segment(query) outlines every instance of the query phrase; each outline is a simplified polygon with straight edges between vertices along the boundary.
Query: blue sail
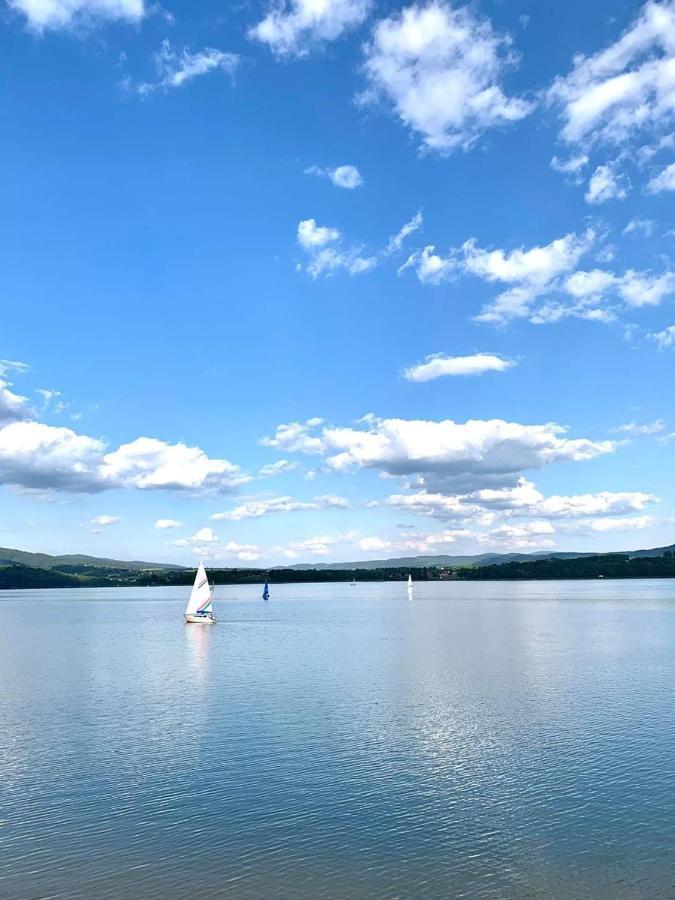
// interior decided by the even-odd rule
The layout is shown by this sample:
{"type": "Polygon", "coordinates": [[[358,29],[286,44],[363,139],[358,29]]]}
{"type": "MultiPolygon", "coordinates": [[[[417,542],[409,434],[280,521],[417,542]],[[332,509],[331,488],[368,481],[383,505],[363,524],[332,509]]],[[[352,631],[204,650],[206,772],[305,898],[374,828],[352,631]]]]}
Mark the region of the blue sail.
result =
{"type": "Polygon", "coordinates": [[[264,587],[263,593],[262,595],[262,599],[266,601],[269,600],[270,593],[269,592],[269,587],[267,582],[266,580],[264,587]]]}

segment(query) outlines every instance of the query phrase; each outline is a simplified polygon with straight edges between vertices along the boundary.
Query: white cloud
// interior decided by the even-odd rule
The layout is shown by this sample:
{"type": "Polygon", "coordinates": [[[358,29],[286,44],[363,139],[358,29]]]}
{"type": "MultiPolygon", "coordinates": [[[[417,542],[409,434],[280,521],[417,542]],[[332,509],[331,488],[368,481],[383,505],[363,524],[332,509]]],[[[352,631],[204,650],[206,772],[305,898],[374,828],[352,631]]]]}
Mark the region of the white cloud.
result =
{"type": "Polygon", "coordinates": [[[93,492],[102,490],[102,481],[99,470],[104,449],[103,441],[77,434],[69,428],[51,426],[32,421],[12,422],[0,429],[0,483],[10,484],[30,488],[93,492]]]}
{"type": "Polygon", "coordinates": [[[481,489],[463,494],[446,494],[424,490],[411,493],[390,495],[385,502],[389,507],[442,520],[474,519],[480,524],[492,524],[496,515],[535,517],[539,519],[574,519],[601,515],[606,516],[618,516],[641,510],[647,505],[659,501],[656,496],[642,492],[601,492],[594,494],[544,496],[531,481],[520,478],[514,487],[481,489]]]}
{"type": "Polygon", "coordinates": [[[379,552],[391,549],[391,542],[383,539],[377,536],[372,536],[370,537],[363,538],[358,541],[358,546],[360,550],[368,552],[379,552]]]}
{"type": "Polygon", "coordinates": [[[630,221],[622,231],[622,235],[641,234],[645,237],[650,237],[653,233],[655,226],[655,222],[651,220],[635,218],[630,221]]]}
{"type": "Polygon", "coordinates": [[[0,428],[0,482],[28,488],[52,489],[75,492],[94,492],[116,488],[227,492],[248,480],[238,467],[226,460],[209,458],[203,450],[180,443],[172,444],[144,436],[107,453],[104,441],[77,433],[66,427],[56,427],[33,421],[14,421],[0,428]]]}
{"type": "Polygon", "coordinates": [[[184,47],[179,53],[168,40],[163,40],[159,51],[153,56],[159,79],[154,82],[143,82],[136,84],[130,81],[124,82],[125,86],[144,97],[159,89],[167,89],[180,87],[194,78],[219,70],[233,76],[240,63],[240,57],[236,54],[224,52],[213,47],[194,52],[184,47]]]}
{"type": "Polygon", "coordinates": [[[275,476],[281,474],[294,470],[297,466],[297,464],[285,459],[280,459],[273,463],[263,465],[257,472],[257,477],[262,479],[275,476]]]}
{"type": "Polygon", "coordinates": [[[424,284],[438,284],[456,275],[459,267],[455,259],[451,257],[443,257],[437,253],[434,245],[427,245],[420,251],[414,252],[398,270],[398,275],[409,268],[414,268],[420,282],[424,284]]]}
{"type": "Polygon", "coordinates": [[[0,359],[0,376],[7,374],[11,371],[15,371],[21,373],[28,371],[30,367],[25,363],[19,361],[0,359]]]}
{"type": "Polygon", "coordinates": [[[646,528],[650,526],[655,522],[654,517],[650,516],[644,516],[640,517],[632,517],[620,519],[597,519],[590,522],[590,528],[594,531],[600,532],[621,531],[646,528]]]}
{"type": "Polygon", "coordinates": [[[556,156],[551,159],[551,168],[560,173],[572,176],[575,181],[579,182],[581,179],[581,171],[589,163],[589,158],[587,154],[582,153],[563,160],[556,156]]]}
{"type": "Polygon", "coordinates": [[[530,112],[532,106],[522,99],[506,96],[500,84],[504,71],[517,62],[509,38],[496,35],[489,20],[478,18],[469,7],[456,9],[442,0],[424,4],[414,4],[378,22],[366,47],[364,69],[369,88],[359,98],[366,104],[383,100],[389,104],[402,123],[422,136],[424,147],[444,153],[471,146],[486,129],[519,120],[530,112]]]}
{"type": "Polygon", "coordinates": [[[102,533],[103,529],[111,525],[117,524],[123,520],[120,516],[116,516],[103,514],[90,519],[87,524],[90,531],[95,534],[98,534],[102,533]]]}
{"type": "Polygon", "coordinates": [[[324,510],[337,508],[346,510],[350,506],[349,501],[342,497],[330,495],[316,496],[310,501],[303,501],[295,500],[289,496],[282,496],[264,500],[253,500],[240,505],[229,511],[214,513],[210,518],[215,521],[222,520],[236,521],[266,517],[275,514],[284,514],[297,511],[324,510]]]}
{"type": "Polygon", "coordinates": [[[263,438],[263,443],[291,452],[301,452],[324,456],[329,468],[339,472],[354,469],[375,469],[392,476],[419,475],[430,488],[432,483],[450,485],[504,486],[515,483],[520,472],[532,468],[540,468],[559,461],[583,461],[611,452],[615,449],[615,442],[567,438],[567,428],[556,424],[525,425],[497,420],[470,420],[466,422],[393,419],[378,419],[373,417],[360,428],[323,426],[316,434],[318,426],[294,423],[279,426],[274,437],[263,438]]]}
{"type": "Polygon", "coordinates": [[[654,306],[659,305],[665,297],[675,293],[675,273],[666,272],[660,276],[652,276],[647,273],[636,272],[629,269],[619,281],[619,292],[624,301],[631,307],[654,306]]]}
{"type": "Polygon", "coordinates": [[[226,460],[209,458],[203,450],[180,443],[170,444],[157,439],[141,437],[103,456],[101,468],[102,478],[109,483],[141,489],[160,489],[198,491],[209,490],[217,491],[230,490],[248,480],[237,466],[226,460]]]}
{"type": "Polygon", "coordinates": [[[640,424],[634,421],[634,420],[611,429],[612,433],[622,433],[636,436],[657,434],[665,430],[665,423],[662,418],[650,423],[640,424]]]}
{"type": "Polygon", "coordinates": [[[315,219],[312,218],[300,221],[297,231],[297,238],[298,242],[302,248],[308,251],[323,247],[329,244],[337,242],[341,238],[341,234],[339,230],[335,228],[324,226],[318,226],[315,219]]]}
{"type": "Polygon", "coordinates": [[[276,0],[265,17],[249,31],[249,36],[266,44],[278,57],[298,57],[306,55],[319,44],[334,40],[361,24],[367,16],[371,5],[371,0],[276,0]]]}
{"type": "Polygon", "coordinates": [[[344,189],[354,189],[364,184],[363,179],[357,167],[349,164],[345,164],[331,169],[312,166],[306,170],[306,174],[316,175],[328,178],[335,186],[344,189]]]}
{"type": "Polygon", "coordinates": [[[560,108],[563,121],[562,138],[569,143],[602,143],[617,144],[644,130],[667,127],[675,111],[675,68],[674,63],[675,5],[670,1],[646,3],[637,18],[615,43],[591,56],[576,55],[571,73],[556,80],[548,93],[548,100],[560,108]]]}
{"type": "Polygon", "coordinates": [[[675,191],[675,162],[666,167],[649,181],[648,186],[649,193],[659,193],[665,191],[675,191]]]}
{"type": "Polygon", "coordinates": [[[27,418],[29,414],[28,402],[27,398],[17,394],[10,390],[10,383],[0,377],[0,424],[19,419],[27,418]]]}
{"type": "Polygon", "coordinates": [[[666,296],[675,292],[675,273],[666,272],[659,276],[653,276],[649,273],[629,270],[621,276],[602,270],[587,271],[578,270],[564,282],[564,290],[582,304],[571,309],[583,308],[588,300],[597,304],[609,294],[614,294],[630,307],[654,306],[659,305],[666,296]]]}
{"type": "Polygon", "coordinates": [[[424,382],[444,376],[460,376],[479,375],[492,371],[500,372],[505,371],[514,366],[514,362],[494,354],[478,353],[468,356],[458,356],[454,357],[437,354],[428,356],[424,362],[408,368],[403,373],[407,380],[417,382],[424,382]]]}
{"type": "Polygon", "coordinates": [[[413,233],[423,226],[423,216],[420,209],[396,234],[391,237],[384,252],[388,254],[399,252],[401,249],[405,240],[413,233]]]}
{"type": "Polygon", "coordinates": [[[672,325],[659,332],[653,332],[649,334],[649,337],[656,342],[659,350],[665,350],[675,346],[675,325],[672,325]]]}
{"type": "Polygon", "coordinates": [[[675,291],[675,273],[666,271],[659,275],[631,270],[619,275],[600,269],[586,271],[577,269],[580,259],[592,249],[597,234],[589,228],[583,235],[568,234],[545,245],[510,250],[481,248],[474,238],[451,250],[446,257],[438,256],[431,245],[412,255],[400,270],[414,267],[420,282],[436,284],[462,274],[475,276],[489,283],[501,282],[510,286],[484,307],[474,320],[502,326],[514,318],[527,318],[535,324],[550,323],[571,315],[596,321],[614,321],[620,307],[655,306],[675,291]],[[609,299],[615,300],[614,305],[606,304],[609,299]]]}
{"type": "Polygon", "coordinates": [[[234,556],[239,559],[248,561],[257,558],[257,548],[252,545],[242,545],[231,542],[224,545],[211,527],[203,527],[190,537],[177,539],[171,542],[172,546],[192,549],[196,556],[203,559],[217,559],[227,555],[234,556]]]}
{"type": "Polygon", "coordinates": [[[626,179],[618,174],[613,164],[604,164],[598,166],[591,176],[585,196],[586,203],[598,205],[613,199],[625,199],[628,193],[626,179]]]}
{"type": "Polygon", "coordinates": [[[488,532],[478,535],[478,541],[482,544],[487,544],[495,548],[510,551],[527,551],[555,547],[555,542],[549,537],[555,533],[555,529],[550,522],[545,521],[516,525],[502,525],[488,532]]]}
{"type": "Polygon", "coordinates": [[[331,535],[316,536],[300,540],[295,540],[275,549],[287,558],[296,559],[304,555],[321,556],[325,556],[329,554],[331,550],[335,545],[355,540],[356,535],[353,531],[349,533],[331,536],[331,535]]]}
{"type": "Polygon", "coordinates": [[[93,518],[90,520],[90,524],[97,526],[103,527],[118,523],[122,520],[120,516],[115,516],[103,514],[93,518]]]}
{"type": "Polygon", "coordinates": [[[306,270],[314,280],[322,275],[329,275],[340,269],[346,270],[350,275],[360,274],[373,268],[377,263],[377,257],[361,257],[359,248],[344,248],[341,242],[342,236],[338,229],[326,226],[319,226],[314,218],[300,221],[297,231],[297,238],[299,245],[309,254],[309,261],[306,266],[306,270]]]}
{"type": "Polygon", "coordinates": [[[575,268],[581,258],[591,247],[595,239],[595,233],[590,229],[583,235],[568,234],[545,245],[533,247],[529,249],[519,248],[509,252],[501,249],[489,250],[478,247],[474,239],[463,244],[464,270],[489,282],[501,282],[514,285],[509,289],[500,294],[475,318],[479,321],[495,324],[503,324],[512,318],[527,317],[533,304],[552,284],[556,278],[575,268]]]}
{"type": "Polygon", "coordinates": [[[39,33],[48,30],[72,30],[91,27],[109,22],[139,23],[146,14],[147,10],[143,0],[8,0],[10,7],[24,15],[30,27],[39,33]]]}
{"type": "Polygon", "coordinates": [[[161,518],[156,520],[154,527],[159,530],[176,529],[183,527],[183,523],[177,520],[172,519],[168,518],[161,518]]]}

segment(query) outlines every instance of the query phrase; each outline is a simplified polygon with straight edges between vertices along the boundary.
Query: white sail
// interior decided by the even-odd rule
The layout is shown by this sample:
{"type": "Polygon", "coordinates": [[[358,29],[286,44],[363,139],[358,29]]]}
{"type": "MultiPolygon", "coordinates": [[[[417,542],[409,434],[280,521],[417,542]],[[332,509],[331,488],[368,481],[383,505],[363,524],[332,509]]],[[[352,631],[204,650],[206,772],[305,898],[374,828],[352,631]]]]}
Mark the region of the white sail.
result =
{"type": "Polygon", "coordinates": [[[408,581],[408,590],[412,590],[413,586],[413,583],[411,574],[409,574],[408,581]]]}
{"type": "Polygon", "coordinates": [[[202,562],[200,562],[197,572],[195,580],[185,612],[186,615],[194,615],[199,612],[212,613],[212,599],[211,590],[205,570],[202,562]]]}

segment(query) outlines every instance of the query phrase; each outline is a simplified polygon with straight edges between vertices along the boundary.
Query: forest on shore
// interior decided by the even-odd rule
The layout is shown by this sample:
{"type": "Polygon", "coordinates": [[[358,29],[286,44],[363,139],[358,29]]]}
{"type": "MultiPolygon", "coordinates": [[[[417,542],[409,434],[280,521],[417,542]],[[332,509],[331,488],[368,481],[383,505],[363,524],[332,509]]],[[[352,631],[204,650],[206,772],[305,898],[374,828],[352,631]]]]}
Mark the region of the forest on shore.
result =
{"type": "MultiPolygon", "coordinates": [[[[351,571],[343,569],[309,569],[209,568],[208,573],[213,584],[261,584],[266,580],[277,583],[364,582],[404,581],[410,574],[415,582],[445,580],[565,580],[574,579],[675,577],[675,553],[669,551],[660,556],[632,557],[627,554],[609,554],[572,558],[548,558],[471,567],[419,567],[407,569],[389,567],[362,569],[351,571]]],[[[0,566],[0,589],[31,589],[93,587],[192,586],[195,571],[189,569],[144,570],[69,564],[49,568],[40,568],[17,564],[0,566]]]]}

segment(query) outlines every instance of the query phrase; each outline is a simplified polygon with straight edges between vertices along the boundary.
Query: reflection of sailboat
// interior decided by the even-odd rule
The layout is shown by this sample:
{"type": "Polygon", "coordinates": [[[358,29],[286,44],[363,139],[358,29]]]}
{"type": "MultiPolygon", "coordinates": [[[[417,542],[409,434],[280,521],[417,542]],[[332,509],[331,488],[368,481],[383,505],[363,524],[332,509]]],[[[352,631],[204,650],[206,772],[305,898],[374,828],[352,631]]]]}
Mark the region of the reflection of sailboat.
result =
{"type": "Polygon", "coordinates": [[[266,579],[264,586],[263,592],[262,594],[262,598],[264,601],[268,601],[270,599],[270,595],[268,582],[266,579]]]}
{"type": "Polygon", "coordinates": [[[203,563],[200,561],[195,580],[185,612],[185,622],[195,624],[216,624],[216,619],[212,610],[212,594],[203,563]]]}
{"type": "Polygon", "coordinates": [[[407,587],[408,599],[411,600],[413,596],[413,585],[412,576],[410,573],[408,577],[407,587]]]}
{"type": "Polygon", "coordinates": [[[211,641],[216,639],[208,629],[185,629],[187,647],[189,652],[188,661],[192,676],[191,687],[195,687],[196,684],[207,686],[209,682],[210,652],[211,641]]]}

